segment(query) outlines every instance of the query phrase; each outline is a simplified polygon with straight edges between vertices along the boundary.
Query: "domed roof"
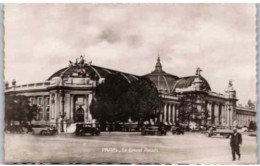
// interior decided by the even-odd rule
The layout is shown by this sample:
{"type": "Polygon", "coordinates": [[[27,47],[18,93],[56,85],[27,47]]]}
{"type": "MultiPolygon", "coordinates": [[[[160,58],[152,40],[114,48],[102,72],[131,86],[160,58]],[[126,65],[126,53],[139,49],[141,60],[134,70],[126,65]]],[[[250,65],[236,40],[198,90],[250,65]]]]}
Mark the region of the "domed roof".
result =
{"type": "Polygon", "coordinates": [[[144,76],[148,78],[154,83],[158,90],[159,91],[163,91],[169,93],[171,92],[172,87],[178,79],[178,77],[174,75],[169,74],[162,70],[162,66],[160,61],[160,57],[158,57],[156,65],[154,71],[148,74],[144,75],[144,76]]]}
{"type": "MultiPolygon", "coordinates": [[[[187,88],[191,86],[194,80],[194,79],[198,77],[197,75],[195,75],[193,76],[183,77],[177,80],[172,87],[172,91],[175,91],[176,88],[181,88],[179,89],[187,88]]],[[[206,90],[211,90],[210,86],[206,79],[204,77],[200,76],[199,76],[201,80],[203,81],[204,85],[203,89],[206,90]]]]}
{"type": "MultiPolygon", "coordinates": [[[[84,69],[87,75],[90,75],[90,73],[95,73],[95,75],[99,78],[105,78],[110,74],[116,73],[120,73],[123,77],[127,79],[128,82],[131,82],[138,79],[138,76],[121,72],[118,71],[105,68],[93,65],[86,65],[85,64],[84,69]]],[[[61,77],[61,76],[65,78],[68,77],[81,77],[76,74],[79,69],[78,67],[73,65],[59,70],[50,76],[47,80],[48,81],[56,77],[61,77]]]]}

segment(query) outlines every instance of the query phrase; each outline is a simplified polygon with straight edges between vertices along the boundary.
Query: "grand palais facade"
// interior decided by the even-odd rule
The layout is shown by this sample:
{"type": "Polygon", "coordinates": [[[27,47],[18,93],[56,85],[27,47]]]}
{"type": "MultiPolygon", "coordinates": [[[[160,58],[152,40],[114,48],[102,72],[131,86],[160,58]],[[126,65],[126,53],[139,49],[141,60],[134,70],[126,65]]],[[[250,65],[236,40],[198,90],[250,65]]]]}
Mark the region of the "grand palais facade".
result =
{"type": "MultiPolygon", "coordinates": [[[[139,76],[105,68],[93,65],[91,63],[87,63],[83,57],[79,57],[75,62],[70,62],[69,66],[59,70],[49,77],[46,81],[38,83],[33,83],[22,85],[16,85],[16,81],[13,81],[11,87],[6,83],[5,93],[13,93],[28,96],[31,104],[36,104],[39,109],[39,116],[37,117],[37,121],[44,121],[52,123],[57,123],[63,118],[67,123],[86,122],[96,121],[92,117],[90,111],[90,105],[95,93],[95,88],[98,84],[102,83],[109,74],[115,73],[119,73],[130,83],[136,80],[141,76],[139,76]]],[[[159,109],[154,111],[159,112],[159,117],[150,120],[154,122],[163,122],[169,125],[174,125],[179,119],[180,112],[181,96],[192,94],[205,96],[197,102],[202,102],[207,106],[205,107],[208,111],[208,117],[205,123],[227,126],[233,126],[235,123],[239,125],[244,125],[248,126],[250,121],[256,122],[256,107],[240,106],[237,104],[236,91],[233,87],[232,82],[227,83],[227,90],[223,93],[219,93],[212,91],[210,85],[207,81],[201,74],[201,69],[197,68],[193,75],[185,77],[179,77],[168,73],[163,70],[159,57],[158,56],[154,71],[144,76],[152,81],[157,88],[158,91],[163,102],[163,104],[159,109]]],[[[206,110],[198,105],[198,109],[201,113],[206,110]]]]}

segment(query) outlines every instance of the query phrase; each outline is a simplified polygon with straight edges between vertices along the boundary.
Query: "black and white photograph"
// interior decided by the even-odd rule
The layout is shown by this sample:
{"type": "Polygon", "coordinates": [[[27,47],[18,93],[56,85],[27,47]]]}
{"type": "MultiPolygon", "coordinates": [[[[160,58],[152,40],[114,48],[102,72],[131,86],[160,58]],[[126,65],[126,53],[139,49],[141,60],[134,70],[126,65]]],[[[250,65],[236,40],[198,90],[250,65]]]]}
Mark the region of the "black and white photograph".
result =
{"type": "Polygon", "coordinates": [[[4,126],[4,164],[233,164],[257,164],[257,115],[256,68],[257,43],[256,20],[257,9],[255,4],[199,4],[155,3],[121,4],[117,3],[101,4],[90,3],[74,4],[48,4],[4,4],[4,11],[4,126]]]}

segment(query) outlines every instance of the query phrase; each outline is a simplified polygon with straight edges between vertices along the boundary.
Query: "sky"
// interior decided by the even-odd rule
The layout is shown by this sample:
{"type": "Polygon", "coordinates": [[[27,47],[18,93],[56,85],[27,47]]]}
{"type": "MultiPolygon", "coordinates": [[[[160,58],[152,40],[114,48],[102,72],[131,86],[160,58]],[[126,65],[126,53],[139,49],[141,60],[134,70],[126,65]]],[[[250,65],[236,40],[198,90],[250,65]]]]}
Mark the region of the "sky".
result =
{"type": "Polygon", "coordinates": [[[256,7],[252,4],[6,4],[5,9],[4,23],[5,29],[5,81],[11,82],[15,78],[18,85],[46,81],[55,71],[68,66],[70,60],[75,61],[80,55],[84,55],[87,61],[92,61],[92,64],[133,74],[142,75],[153,72],[158,54],[160,55],[163,71],[181,77],[194,75],[198,66],[203,70],[201,74],[209,83],[213,92],[224,93],[227,88],[229,80],[233,80],[233,84],[237,92],[238,103],[246,104],[249,99],[256,100],[256,7]]]}

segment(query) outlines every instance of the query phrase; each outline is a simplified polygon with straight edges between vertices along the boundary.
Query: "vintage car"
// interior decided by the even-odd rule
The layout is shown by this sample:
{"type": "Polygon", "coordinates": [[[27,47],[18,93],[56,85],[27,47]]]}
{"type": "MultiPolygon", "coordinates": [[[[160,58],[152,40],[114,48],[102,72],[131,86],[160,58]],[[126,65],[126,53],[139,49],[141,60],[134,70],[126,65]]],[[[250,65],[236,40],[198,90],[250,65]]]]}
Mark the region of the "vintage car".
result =
{"type": "Polygon", "coordinates": [[[184,135],[184,129],[180,126],[173,126],[171,130],[173,136],[174,135],[184,135]]]}
{"type": "Polygon", "coordinates": [[[208,137],[217,136],[222,136],[226,138],[229,138],[233,133],[234,132],[230,129],[226,128],[218,128],[213,127],[209,128],[206,132],[206,136],[208,137]]]}
{"type": "Polygon", "coordinates": [[[32,125],[31,128],[33,134],[48,135],[54,135],[58,134],[58,132],[57,128],[51,125],[32,125]]]}
{"type": "Polygon", "coordinates": [[[238,128],[238,132],[248,132],[248,127],[246,126],[239,127],[238,125],[237,130],[238,128]]]}
{"type": "Polygon", "coordinates": [[[75,133],[77,136],[86,135],[84,134],[89,134],[93,136],[94,135],[98,135],[96,136],[100,135],[100,131],[99,127],[95,127],[97,126],[93,123],[78,123],[80,124],[76,124],[76,128],[75,133]]]}
{"type": "Polygon", "coordinates": [[[120,131],[131,132],[138,131],[139,130],[138,125],[138,123],[136,122],[129,122],[125,123],[119,123],[120,127],[120,131]]]}
{"type": "Polygon", "coordinates": [[[255,132],[252,132],[248,133],[248,136],[251,136],[256,137],[257,135],[257,133],[255,132]]]}
{"type": "Polygon", "coordinates": [[[141,134],[144,135],[166,135],[167,133],[165,127],[151,126],[146,126],[142,128],[141,134]]]}

